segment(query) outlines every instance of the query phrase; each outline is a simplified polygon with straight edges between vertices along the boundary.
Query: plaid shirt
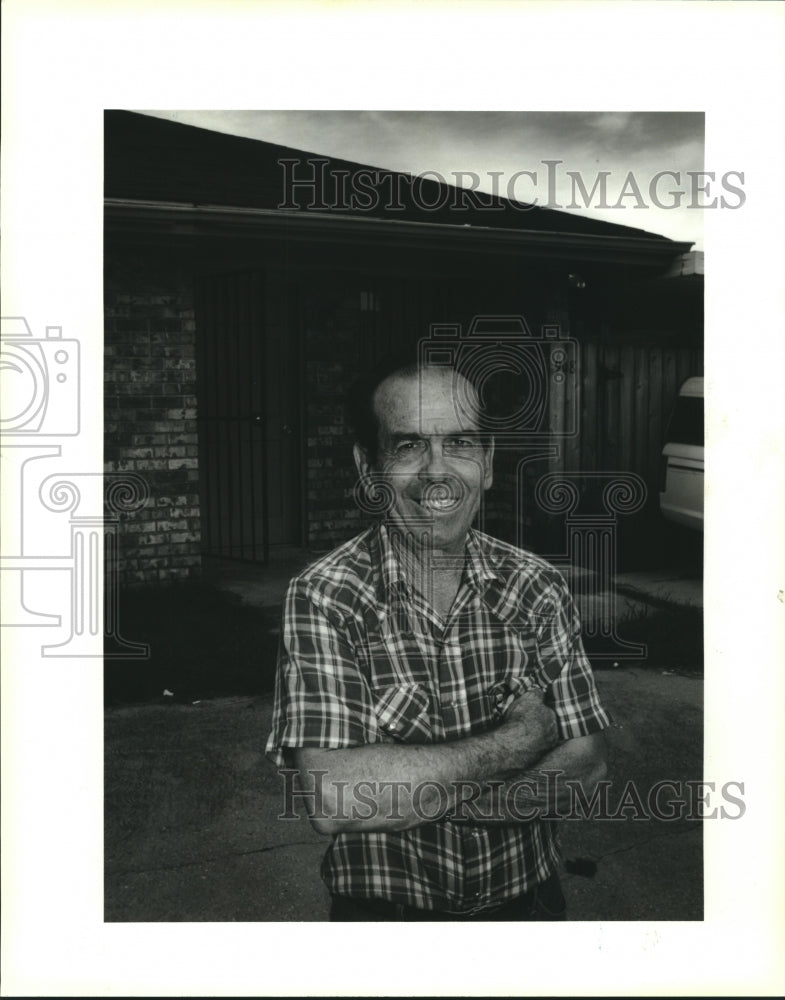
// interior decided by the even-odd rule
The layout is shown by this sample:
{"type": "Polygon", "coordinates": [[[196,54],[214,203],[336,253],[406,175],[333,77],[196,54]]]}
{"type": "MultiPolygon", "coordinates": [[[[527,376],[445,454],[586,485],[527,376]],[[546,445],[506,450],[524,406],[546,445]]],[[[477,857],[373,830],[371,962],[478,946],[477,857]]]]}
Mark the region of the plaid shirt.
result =
{"type": "MultiPolygon", "coordinates": [[[[547,700],[556,715],[561,740],[587,735],[608,725],[580,639],[580,626],[565,584],[558,572],[541,558],[473,530],[468,535],[463,580],[446,622],[405,580],[384,525],[374,526],[321,559],[292,581],[285,601],[272,730],[266,753],[279,766],[287,765],[286,748],[343,748],[391,740],[413,743],[443,742],[483,732],[499,722],[502,702],[534,683],[551,693],[547,700]]],[[[461,912],[493,906],[520,895],[549,876],[559,861],[554,823],[538,820],[488,826],[446,818],[399,832],[346,832],[335,836],[322,864],[322,877],[332,893],[361,898],[378,898],[428,909],[461,912]]]]}

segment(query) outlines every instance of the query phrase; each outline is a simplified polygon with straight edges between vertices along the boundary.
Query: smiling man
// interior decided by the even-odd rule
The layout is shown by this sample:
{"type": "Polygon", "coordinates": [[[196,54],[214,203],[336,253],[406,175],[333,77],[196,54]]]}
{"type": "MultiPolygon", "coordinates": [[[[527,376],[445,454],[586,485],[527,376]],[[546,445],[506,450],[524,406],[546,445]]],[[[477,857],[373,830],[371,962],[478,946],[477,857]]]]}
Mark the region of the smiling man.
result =
{"type": "Polygon", "coordinates": [[[607,723],[581,643],[579,624],[562,577],[542,559],[471,528],[484,492],[492,483],[493,439],[483,432],[481,410],[473,386],[453,368],[394,364],[383,366],[356,387],[350,408],[357,438],[353,453],[361,482],[385,502],[382,520],[305,570],[291,582],[285,603],[273,725],[266,751],[278,765],[296,769],[301,787],[295,793],[287,771],[287,792],[303,798],[315,829],[332,837],[321,874],[332,896],[331,920],[564,920],[555,822],[570,780],[588,797],[605,772],[604,729],[607,723]]]}

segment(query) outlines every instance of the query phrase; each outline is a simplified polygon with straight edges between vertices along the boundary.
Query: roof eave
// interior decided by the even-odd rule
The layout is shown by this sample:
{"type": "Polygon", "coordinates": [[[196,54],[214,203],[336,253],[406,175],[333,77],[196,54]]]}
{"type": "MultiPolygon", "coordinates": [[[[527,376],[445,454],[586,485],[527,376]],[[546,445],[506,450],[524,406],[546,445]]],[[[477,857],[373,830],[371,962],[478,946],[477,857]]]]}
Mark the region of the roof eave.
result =
{"type": "Polygon", "coordinates": [[[470,253],[481,249],[485,253],[535,255],[539,257],[564,258],[646,265],[663,265],[689,250],[693,244],[650,235],[637,237],[569,233],[418,222],[357,215],[199,204],[107,198],[105,202],[106,233],[129,233],[183,237],[258,237],[325,242],[359,242],[370,245],[430,247],[470,253]]]}

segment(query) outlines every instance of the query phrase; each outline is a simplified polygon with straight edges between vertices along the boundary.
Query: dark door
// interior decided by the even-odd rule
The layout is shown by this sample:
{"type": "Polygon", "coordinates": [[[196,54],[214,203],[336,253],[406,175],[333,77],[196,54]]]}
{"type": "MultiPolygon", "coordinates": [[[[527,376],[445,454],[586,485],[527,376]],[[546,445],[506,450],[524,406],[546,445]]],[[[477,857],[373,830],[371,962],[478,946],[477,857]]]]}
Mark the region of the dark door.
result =
{"type": "Polygon", "coordinates": [[[203,276],[197,280],[196,303],[199,451],[203,551],[208,555],[254,561],[266,561],[271,547],[300,544],[300,523],[297,330],[290,322],[290,296],[279,286],[271,287],[265,272],[249,271],[203,276]]]}
{"type": "Polygon", "coordinates": [[[267,527],[270,547],[296,546],[301,544],[303,535],[300,497],[301,481],[300,475],[301,459],[300,407],[299,325],[295,305],[294,288],[276,276],[268,275],[266,348],[265,415],[265,449],[267,460],[267,527]]]}

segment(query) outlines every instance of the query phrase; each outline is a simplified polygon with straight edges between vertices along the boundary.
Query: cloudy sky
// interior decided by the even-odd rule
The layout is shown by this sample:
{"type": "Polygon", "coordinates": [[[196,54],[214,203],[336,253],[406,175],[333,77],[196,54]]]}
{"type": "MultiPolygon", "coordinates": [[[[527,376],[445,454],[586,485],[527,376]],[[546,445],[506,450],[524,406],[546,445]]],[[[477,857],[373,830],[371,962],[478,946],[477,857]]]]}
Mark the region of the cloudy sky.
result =
{"type": "Polygon", "coordinates": [[[703,249],[703,210],[695,205],[725,192],[717,180],[708,195],[693,194],[689,171],[704,171],[704,165],[704,114],[689,112],[623,112],[593,113],[567,112],[352,111],[193,111],[143,111],[181,122],[417,175],[433,171],[449,182],[497,193],[520,200],[580,213],[694,243],[694,249],[703,249]],[[601,172],[606,172],[604,200],[600,188],[591,191],[601,172]],[[473,172],[479,180],[454,175],[459,171],[473,172]],[[656,174],[673,170],[678,176],[665,175],[657,181],[656,174]]]}

